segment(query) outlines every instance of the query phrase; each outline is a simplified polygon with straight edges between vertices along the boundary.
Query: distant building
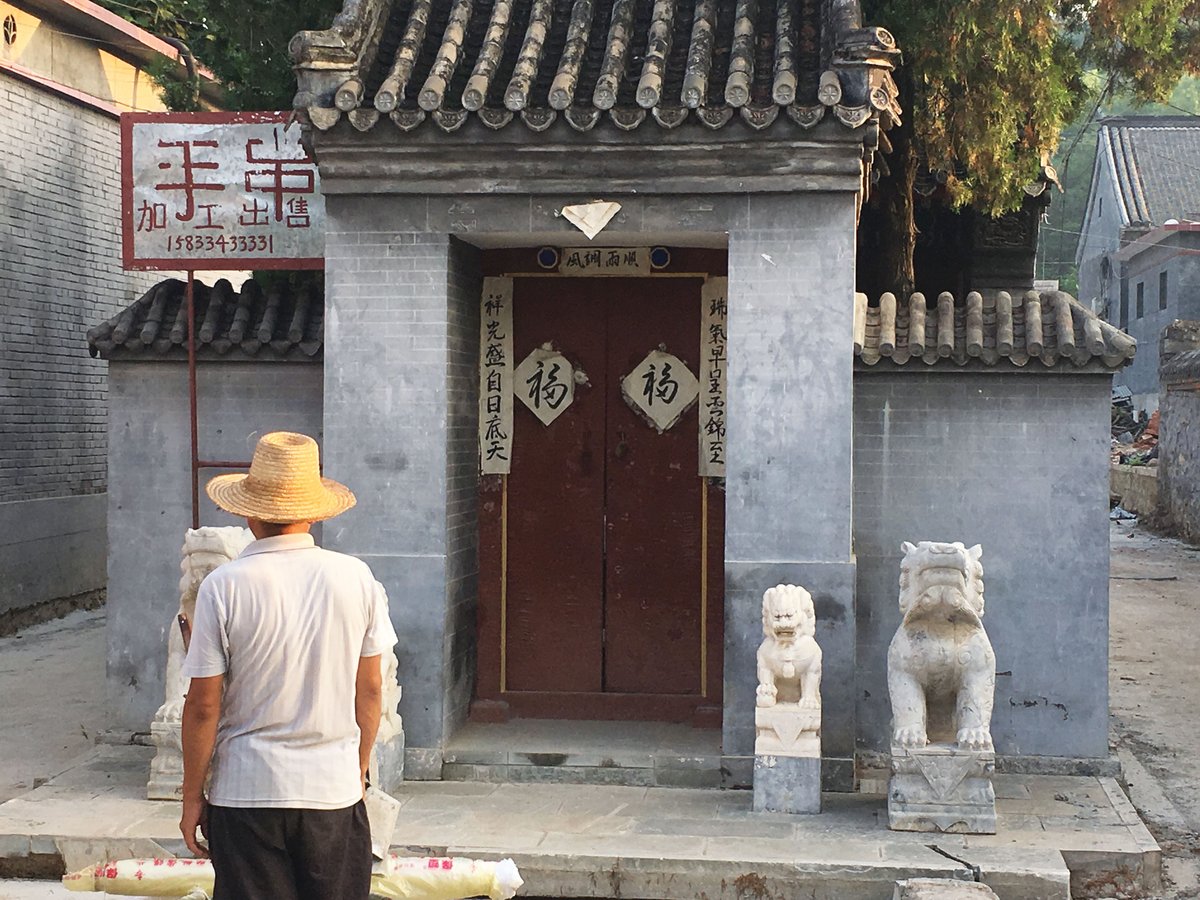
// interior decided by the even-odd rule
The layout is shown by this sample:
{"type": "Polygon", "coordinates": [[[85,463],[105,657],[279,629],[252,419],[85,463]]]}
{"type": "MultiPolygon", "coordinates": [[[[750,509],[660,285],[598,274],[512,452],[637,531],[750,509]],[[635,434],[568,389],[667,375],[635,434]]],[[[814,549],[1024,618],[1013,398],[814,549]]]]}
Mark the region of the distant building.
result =
{"type": "MultiPolygon", "coordinates": [[[[1174,320],[1200,318],[1200,224],[1200,175],[1200,119],[1193,117],[1129,117],[1104,120],[1100,129],[1095,165],[1077,255],[1080,300],[1139,341],[1155,347],[1163,328],[1174,320]]],[[[1157,407],[1158,380],[1156,355],[1149,351],[1115,376],[1115,383],[1130,388],[1137,408],[1152,410],[1157,407]]]]}
{"type": "MultiPolygon", "coordinates": [[[[82,354],[87,324],[126,306],[162,275],[123,272],[120,264],[119,113],[165,108],[144,66],[159,58],[178,56],[170,45],[87,0],[0,0],[0,275],[0,628],[16,612],[89,602],[104,588],[106,494],[105,363],[82,354]]],[[[210,105],[218,100],[212,77],[202,77],[202,96],[210,105]]]]}

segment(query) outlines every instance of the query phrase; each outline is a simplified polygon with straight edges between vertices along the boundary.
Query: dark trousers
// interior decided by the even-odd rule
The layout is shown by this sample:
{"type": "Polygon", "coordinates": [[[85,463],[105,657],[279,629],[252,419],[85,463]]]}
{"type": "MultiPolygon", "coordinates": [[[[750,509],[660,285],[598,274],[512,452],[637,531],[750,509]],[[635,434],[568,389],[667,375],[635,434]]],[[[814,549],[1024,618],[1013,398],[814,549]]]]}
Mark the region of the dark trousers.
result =
{"type": "Polygon", "coordinates": [[[209,807],[206,832],[215,876],[214,900],[368,900],[372,862],[369,826],[364,802],[336,810],[311,809],[209,807]]]}

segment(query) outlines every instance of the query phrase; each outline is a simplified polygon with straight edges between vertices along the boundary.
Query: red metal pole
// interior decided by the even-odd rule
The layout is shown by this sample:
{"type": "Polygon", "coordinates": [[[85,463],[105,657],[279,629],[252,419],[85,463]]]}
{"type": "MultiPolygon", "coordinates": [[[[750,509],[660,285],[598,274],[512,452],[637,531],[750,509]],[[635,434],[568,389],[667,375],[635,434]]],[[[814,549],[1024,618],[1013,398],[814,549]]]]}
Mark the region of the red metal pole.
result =
{"type": "Polygon", "coordinates": [[[196,349],[195,334],[194,272],[189,269],[186,291],[187,317],[189,400],[190,418],[191,474],[192,528],[199,528],[199,468],[198,435],[196,349]]]}

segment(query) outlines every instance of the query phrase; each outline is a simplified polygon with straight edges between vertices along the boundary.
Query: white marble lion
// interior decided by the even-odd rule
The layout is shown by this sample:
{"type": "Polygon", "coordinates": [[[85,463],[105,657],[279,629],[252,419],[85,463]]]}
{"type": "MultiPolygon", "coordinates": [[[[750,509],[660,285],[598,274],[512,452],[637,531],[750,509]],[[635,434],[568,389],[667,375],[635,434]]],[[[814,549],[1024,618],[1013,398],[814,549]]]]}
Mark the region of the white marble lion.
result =
{"type": "Polygon", "coordinates": [[[996,658],[981,621],[985,610],[981,546],[965,547],[962,543],[904,542],[901,568],[899,604],[903,619],[888,649],[888,683],[893,715],[893,743],[904,748],[923,748],[930,742],[956,742],[960,749],[992,751],[990,722],[993,706],[996,658]]]}
{"type": "Polygon", "coordinates": [[[794,703],[805,709],[819,709],[822,653],[815,640],[815,613],[811,595],[802,586],[780,584],[764,592],[762,613],[764,638],[757,652],[757,667],[758,683],[756,702],[758,707],[772,707],[779,703],[794,703]]]}

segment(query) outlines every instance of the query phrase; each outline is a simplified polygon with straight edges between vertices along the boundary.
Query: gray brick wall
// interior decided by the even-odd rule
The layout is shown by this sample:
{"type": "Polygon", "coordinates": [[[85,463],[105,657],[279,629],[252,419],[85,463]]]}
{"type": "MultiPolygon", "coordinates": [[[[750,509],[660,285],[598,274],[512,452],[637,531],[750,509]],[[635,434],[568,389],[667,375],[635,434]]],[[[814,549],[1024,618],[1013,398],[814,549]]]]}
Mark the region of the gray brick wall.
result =
{"type": "MultiPolygon", "coordinates": [[[[166,642],[178,601],[180,547],[191,524],[190,459],[186,365],[178,362],[113,361],[110,368],[109,406],[111,487],[108,493],[109,568],[107,691],[113,728],[145,732],[163,698],[166,642]]],[[[213,459],[248,461],[261,434],[277,430],[301,431],[322,440],[321,363],[225,361],[198,365],[201,453],[213,459]]],[[[215,508],[201,487],[201,525],[245,525],[243,521],[215,508]]],[[[342,473],[326,464],[329,476],[343,480],[342,473]]],[[[328,534],[341,519],[317,527],[328,534]]],[[[204,471],[202,481],[218,472],[204,471]]]]}
{"type": "Polygon", "coordinates": [[[443,734],[448,735],[465,720],[474,688],[477,632],[476,623],[478,588],[478,496],[479,474],[478,432],[478,376],[481,281],[478,249],[452,238],[448,262],[447,321],[447,444],[446,448],[447,586],[447,621],[445,645],[447,676],[443,734]]]}
{"type": "Polygon", "coordinates": [[[117,120],[0,73],[0,227],[0,502],[102,493],[106,485],[105,363],[89,358],[84,337],[88,327],[120,310],[158,279],[154,273],[125,273],[120,262],[119,128],[117,120]]]}
{"type": "Polygon", "coordinates": [[[754,653],[762,638],[761,600],[764,590],[783,581],[805,585],[813,595],[824,658],[822,751],[826,759],[826,784],[844,790],[852,784],[854,736],[854,577],[850,553],[851,445],[854,231],[854,196],[816,193],[787,196],[753,195],[748,198],[745,223],[729,228],[729,315],[728,450],[725,549],[726,570],[723,752],[729,755],[751,755],[754,741],[754,653]]]}
{"type": "Polygon", "coordinates": [[[0,72],[0,527],[0,614],[104,588],[106,456],[105,363],[88,357],[85,330],[133,301],[158,278],[154,273],[124,273],[120,260],[119,127],[115,119],[0,72]]]}
{"type": "Polygon", "coordinates": [[[437,766],[435,758],[449,729],[464,716],[471,689],[476,573],[475,456],[479,277],[476,251],[445,235],[381,230],[380,207],[355,198],[328,197],[329,221],[326,250],[325,439],[327,466],[356,490],[360,503],[326,532],[326,545],[366,560],[389,592],[392,618],[399,635],[400,682],[405,686],[401,706],[414,774],[437,766]]]}
{"type": "Polygon", "coordinates": [[[858,720],[861,749],[885,750],[889,740],[890,707],[886,685],[886,649],[899,623],[897,599],[901,541],[942,540],[982,543],[987,605],[984,622],[997,656],[996,700],[992,726],[997,752],[1010,755],[1105,757],[1108,752],[1108,469],[1109,377],[1101,375],[911,373],[856,373],[854,389],[854,539],[857,558],[858,720]]]}

